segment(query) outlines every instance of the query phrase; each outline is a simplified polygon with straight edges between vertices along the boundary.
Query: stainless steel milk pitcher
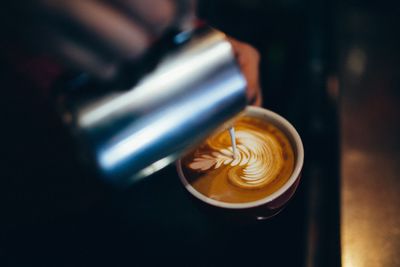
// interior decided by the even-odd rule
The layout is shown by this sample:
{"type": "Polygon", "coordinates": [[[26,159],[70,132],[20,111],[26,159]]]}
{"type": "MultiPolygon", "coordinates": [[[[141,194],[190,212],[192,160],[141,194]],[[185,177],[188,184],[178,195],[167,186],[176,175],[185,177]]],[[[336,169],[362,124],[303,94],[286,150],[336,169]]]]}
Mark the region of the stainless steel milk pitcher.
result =
{"type": "Polygon", "coordinates": [[[62,112],[65,120],[77,139],[81,149],[88,157],[103,178],[112,183],[122,185],[129,184],[154,172],[176,160],[185,151],[198,144],[215,129],[241,111],[246,105],[246,82],[236,62],[232,48],[225,35],[215,29],[202,27],[191,32],[183,32],[174,36],[172,40],[176,46],[161,57],[155,67],[128,90],[109,89],[100,95],[81,101],[75,97],[74,101],[66,104],[62,112]]]}

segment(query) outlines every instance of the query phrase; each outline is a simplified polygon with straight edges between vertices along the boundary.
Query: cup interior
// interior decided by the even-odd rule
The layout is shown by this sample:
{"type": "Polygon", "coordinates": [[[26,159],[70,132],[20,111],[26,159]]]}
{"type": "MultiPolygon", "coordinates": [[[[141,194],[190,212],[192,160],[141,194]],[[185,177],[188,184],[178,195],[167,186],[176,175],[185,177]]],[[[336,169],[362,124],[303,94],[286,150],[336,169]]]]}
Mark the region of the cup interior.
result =
{"type": "Polygon", "coordinates": [[[275,192],[261,199],[255,201],[242,203],[228,203],[209,198],[196,190],[188,181],[185,176],[182,169],[181,161],[177,160],[177,170],[181,181],[187,190],[195,197],[200,200],[213,206],[229,209],[240,209],[257,207],[272,201],[286,192],[296,181],[300,176],[300,175],[304,160],[304,148],[300,136],[296,130],[286,119],[274,112],[260,107],[248,106],[240,115],[255,117],[263,120],[272,124],[282,131],[285,134],[292,146],[295,158],[295,163],[293,171],[287,182],[275,192]]]}

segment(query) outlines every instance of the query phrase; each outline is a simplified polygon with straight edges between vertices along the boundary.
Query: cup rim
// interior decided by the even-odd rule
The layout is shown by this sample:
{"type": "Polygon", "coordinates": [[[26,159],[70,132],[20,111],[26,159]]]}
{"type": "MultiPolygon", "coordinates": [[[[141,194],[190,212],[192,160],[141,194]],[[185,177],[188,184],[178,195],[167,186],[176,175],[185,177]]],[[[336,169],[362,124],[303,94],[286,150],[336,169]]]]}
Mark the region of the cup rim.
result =
{"type": "Polygon", "coordinates": [[[301,172],[304,160],[304,150],[302,141],[296,129],[285,118],[270,110],[259,107],[251,106],[247,106],[244,113],[250,113],[264,115],[274,120],[279,121],[280,126],[287,130],[294,142],[295,150],[297,154],[295,167],[291,175],[286,183],[276,191],[270,195],[258,200],[244,203],[230,203],[217,200],[208,197],[197,191],[187,180],[182,169],[181,160],[179,159],[176,164],[179,177],[185,187],[193,196],[206,203],[217,207],[231,209],[242,209],[258,207],[274,200],[285,193],[300,177],[301,172]]]}

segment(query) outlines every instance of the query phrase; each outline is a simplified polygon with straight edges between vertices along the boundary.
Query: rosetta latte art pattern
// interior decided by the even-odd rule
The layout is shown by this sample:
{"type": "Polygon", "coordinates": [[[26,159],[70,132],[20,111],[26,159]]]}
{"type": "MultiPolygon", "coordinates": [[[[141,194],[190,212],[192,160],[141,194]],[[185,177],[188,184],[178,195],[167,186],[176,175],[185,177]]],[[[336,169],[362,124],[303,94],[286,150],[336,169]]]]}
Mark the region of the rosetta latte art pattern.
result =
{"type": "Polygon", "coordinates": [[[282,148],[277,139],[271,134],[261,133],[251,129],[236,130],[237,154],[234,159],[232,148],[229,144],[227,133],[220,133],[208,139],[207,143],[211,150],[206,153],[198,152],[191,163],[188,165],[190,169],[202,172],[206,172],[213,168],[216,169],[224,167],[229,168],[228,173],[228,179],[232,184],[241,188],[252,189],[262,188],[274,180],[280,173],[284,163],[282,148]]]}

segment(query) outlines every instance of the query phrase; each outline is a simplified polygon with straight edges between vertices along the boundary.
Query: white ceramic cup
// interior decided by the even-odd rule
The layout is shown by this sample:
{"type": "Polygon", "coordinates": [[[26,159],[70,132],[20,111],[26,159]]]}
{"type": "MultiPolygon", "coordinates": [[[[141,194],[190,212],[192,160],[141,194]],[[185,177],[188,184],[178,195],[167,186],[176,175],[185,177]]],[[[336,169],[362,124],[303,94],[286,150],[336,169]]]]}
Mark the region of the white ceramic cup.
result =
{"type": "Polygon", "coordinates": [[[196,200],[200,201],[200,205],[215,213],[216,212],[221,214],[232,215],[236,217],[257,219],[259,220],[266,219],[275,215],[280,212],[285,205],[292,197],[299,183],[304,160],[304,150],[301,138],[295,128],[283,117],[269,110],[258,107],[249,106],[238,116],[248,116],[258,118],[272,124],[284,133],[291,144],[294,154],[295,160],[293,172],[285,184],[273,193],[261,199],[255,201],[243,203],[229,203],[213,199],[204,195],[195,189],[187,180],[183,172],[180,159],[177,163],[177,170],[181,181],[187,190],[196,200]]]}

